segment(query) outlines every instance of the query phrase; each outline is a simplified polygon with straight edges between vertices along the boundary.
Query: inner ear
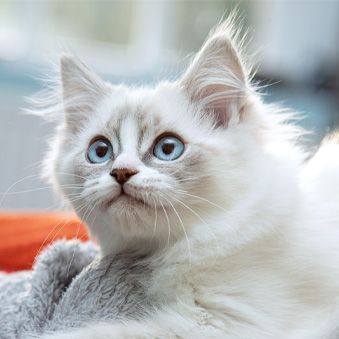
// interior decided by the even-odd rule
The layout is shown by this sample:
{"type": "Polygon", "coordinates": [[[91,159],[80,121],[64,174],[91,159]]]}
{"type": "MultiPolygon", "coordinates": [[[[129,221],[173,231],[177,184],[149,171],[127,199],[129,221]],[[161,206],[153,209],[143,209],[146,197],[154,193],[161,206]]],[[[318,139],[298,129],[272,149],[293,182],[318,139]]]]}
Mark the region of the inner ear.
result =
{"type": "Polygon", "coordinates": [[[198,102],[199,106],[202,106],[204,110],[211,115],[214,121],[216,127],[228,127],[239,123],[242,109],[242,92],[229,86],[225,86],[224,84],[212,84],[204,87],[200,93],[196,93],[190,98],[194,102],[198,102]]]}

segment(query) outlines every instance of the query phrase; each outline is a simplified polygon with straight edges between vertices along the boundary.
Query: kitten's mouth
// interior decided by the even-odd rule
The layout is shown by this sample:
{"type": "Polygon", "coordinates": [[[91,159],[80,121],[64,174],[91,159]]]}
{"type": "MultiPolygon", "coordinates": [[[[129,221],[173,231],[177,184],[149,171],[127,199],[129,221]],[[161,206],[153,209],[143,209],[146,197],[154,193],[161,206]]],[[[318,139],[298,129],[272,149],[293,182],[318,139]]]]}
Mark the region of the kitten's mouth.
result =
{"type": "Polygon", "coordinates": [[[125,207],[141,207],[146,208],[144,207],[149,207],[148,203],[145,200],[135,197],[128,193],[122,188],[120,194],[110,199],[106,202],[104,204],[105,208],[107,209],[112,206],[112,205],[117,203],[121,204],[125,207]]]}

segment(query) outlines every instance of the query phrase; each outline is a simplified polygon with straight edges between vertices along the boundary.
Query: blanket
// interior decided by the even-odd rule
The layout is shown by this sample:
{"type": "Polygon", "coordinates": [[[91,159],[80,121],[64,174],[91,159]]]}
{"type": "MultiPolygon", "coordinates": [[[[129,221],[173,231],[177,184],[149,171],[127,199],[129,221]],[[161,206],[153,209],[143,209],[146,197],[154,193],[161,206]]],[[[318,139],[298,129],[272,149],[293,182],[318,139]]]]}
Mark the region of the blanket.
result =
{"type": "Polygon", "coordinates": [[[42,248],[58,239],[72,239],[76,238],[84,240],[88,240],[88,236],[87,227],[81,223],[77,216],[72,213],[58,212],[41,212],[37,211],[31,212],[21,212],[15,211],[5,212],[1,210],[0,213],[0,271],[13,272],[31,269],[37,253],[41,251],[42,248]]]}
{"type": "Polygon", "coordinates": [[[90,242],[84,243],[74,240],[62,240],[51,245],[39,256],[32,270],[9,274],[0,274],[0,339],[6,339],[39,337],[46,334],[88,325],[92,322],[105,321],[119,321],[123,319],[137,319],[143,315],[151,308],[155,306],[146,293],[150,269],[141,258],[133,254],[113,255],[101,258],[97,247],[90,242]]]}

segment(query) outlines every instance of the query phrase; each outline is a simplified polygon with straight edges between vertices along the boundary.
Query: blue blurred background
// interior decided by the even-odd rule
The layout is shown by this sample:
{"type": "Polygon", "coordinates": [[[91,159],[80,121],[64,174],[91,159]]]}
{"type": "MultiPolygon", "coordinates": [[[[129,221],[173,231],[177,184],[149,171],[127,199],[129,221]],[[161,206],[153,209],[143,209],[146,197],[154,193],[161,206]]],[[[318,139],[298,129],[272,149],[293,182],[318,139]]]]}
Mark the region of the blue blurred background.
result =
{"type": "Polygon", "coordinates": [[[57,62],[61,50],[73,51],[106,79],[115,82],[138,83],[154,83],[162,77],[173,78],[182,70],[190,54],[198,49],[209,31],[223,16],[237,5],[243,16],[243,26],[250,29],[252,38],[248,47],[248,53],[257,52],[254,58],[258,70],[257,79],[270,86],[264,89],[266,102],[277,101],[304,114],[301,124],[313,132],[306,146],[315,148],[324,135],[339,124],[339,1],[220,1],[120,1],[0,0],[0,157],[1,161],[0,190],[0,209],[54,209],[60,205],[51,190],[39,177],[39,164],[46,149],[47,141],[53,132],[53,126],[34,117],[22,115],[21,108],[26,107],[22,97],[29,96],[41,88],[43,84],[36,78],[45,76],[51,62],[57,62]]]}

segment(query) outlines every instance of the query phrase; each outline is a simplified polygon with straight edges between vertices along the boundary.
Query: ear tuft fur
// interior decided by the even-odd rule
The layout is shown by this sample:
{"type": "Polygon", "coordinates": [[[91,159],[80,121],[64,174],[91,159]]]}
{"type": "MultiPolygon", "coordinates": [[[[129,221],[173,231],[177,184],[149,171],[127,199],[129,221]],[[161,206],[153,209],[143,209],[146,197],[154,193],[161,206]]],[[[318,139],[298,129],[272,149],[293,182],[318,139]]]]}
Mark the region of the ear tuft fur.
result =
{"type": "Polygon", "coordinates": [[[109,85],[102,80],[83,63],[72,56],[68,55],[62,55],[60,62],[60,70],[62,86],[62,95],[66,121],[67,125],[73,130],[77,130],[80,121],[87,118],[87,116],[93,112],[93,105],[98,102],[98,100],[108,93],[109,85]]]}
{"type": "Polygon", "coordinates": [[[42,116],[48,120],[60,122],[64,121],[67,127],[73,132],[77,131],[81,126],[83,121],[93,112],[94,105],[104,96],[109,93],[110,85],[103,81],[76,57],[69,54],[63,54],[60,59],[60,64],[53,69],[58,69],[55,73],[47,79],[44,79],[44,89],[39,92],[34,96],[26,99],[31,108],[24,110],[29,114],[42,116]]]}
{"type": "Polygon", "coordinates": [[[191,102],[199,106],[204,110],[212,114],[216,125],[226,127],[230,125],[235,124],[240,120],[241,111],[246,97],[249,85],[249,75],[241,56],[241,44],[237,43],[238,39],[238,34],[234,27],[235,15],[232,15],[229,19],[223,22],[211,31],[207,39],[200,50],[195,57],[180,82],[181,86],[185,90],[189,97],[191,102]]]}

